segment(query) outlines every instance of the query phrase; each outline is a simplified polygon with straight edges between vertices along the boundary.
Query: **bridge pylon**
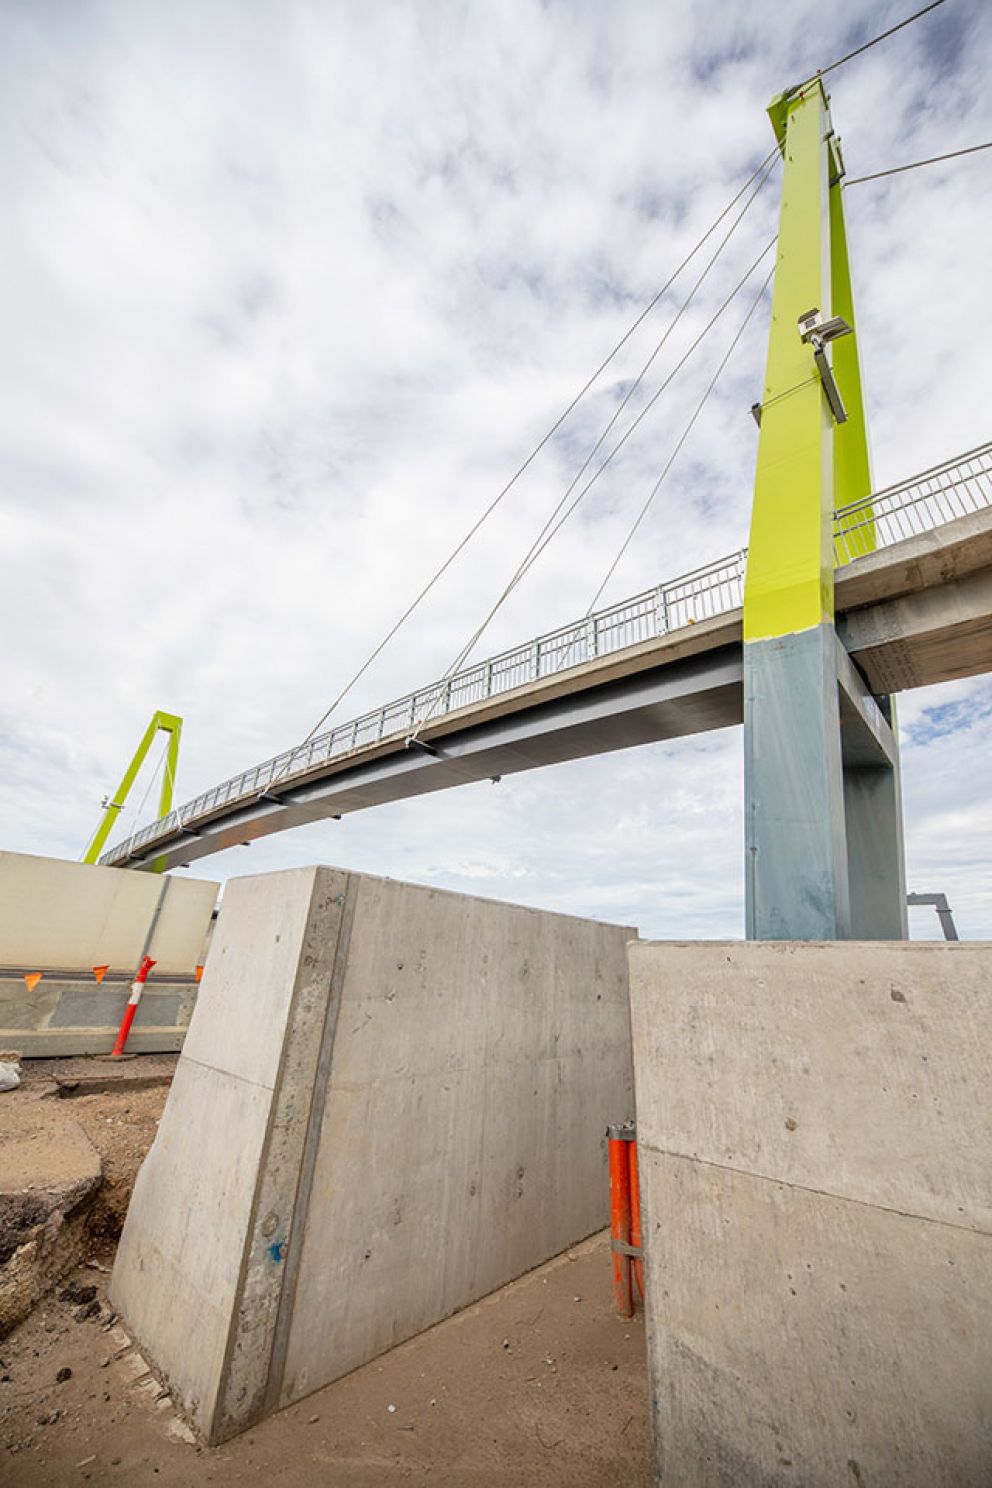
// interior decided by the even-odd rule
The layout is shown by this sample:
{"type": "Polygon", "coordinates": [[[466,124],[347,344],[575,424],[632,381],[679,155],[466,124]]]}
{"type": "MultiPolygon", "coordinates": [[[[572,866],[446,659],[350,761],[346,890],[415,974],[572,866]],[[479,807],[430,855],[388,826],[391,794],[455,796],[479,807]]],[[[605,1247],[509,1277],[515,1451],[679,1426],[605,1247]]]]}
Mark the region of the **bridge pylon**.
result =
{"type": "Polygon", "coordinates": [[[836,632],[834,610],[834,509],[870,494],[872,485],[841,189],[843,163],[822,79],[773,99],[768,111],[783,155],[782,195],[765,384],[759,416],[759,442],[744,602],[744,682],[746,929],[748,939],[902,939],[907,935],[899,757],[891,699],[874,697],[836,632]]]}

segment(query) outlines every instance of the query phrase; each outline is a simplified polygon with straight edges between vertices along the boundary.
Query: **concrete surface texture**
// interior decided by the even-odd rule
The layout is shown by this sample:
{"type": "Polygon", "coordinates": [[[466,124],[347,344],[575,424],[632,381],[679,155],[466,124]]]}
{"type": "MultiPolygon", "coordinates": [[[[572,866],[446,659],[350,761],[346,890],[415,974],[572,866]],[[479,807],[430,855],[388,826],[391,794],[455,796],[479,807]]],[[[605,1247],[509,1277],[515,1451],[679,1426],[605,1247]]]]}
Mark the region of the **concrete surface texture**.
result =
{"type": "Polygon", "coordinates": [[[992,1476],[992,1111],[989,1104],[992,946],[983,943],[767,943],[635,944],[630,953],[638,1139],[647,1254],[648,1351],[658,1480],[693,1488],[886,1484],[890,1488],[977,1488],[992,1476]]]}
{"type": "Polygon", "coordinates": [[[605,1124],[628,1114],[632,1098],[625,948],[634,931],[324,868],[312,868],[233,881],[228,887],[189,1032],[157,1139],[138,1178],[114,1270],[111,1297],[197,1429],[210,1441],[221,1441],[443,1318],[601,1227],[608,1217],[605,1124]]]}
{"type": "Polygon", "coordinates": [[[149,951],[156,960],[156,973],[190,973],[201,960],[219,885],[208,881],[176,879],[5,851],[0,852],[0,967],[46,972],[58,970],[81,971],[101,964],[130,975],[136,970],[164,888],[167,884],[149,951]]]}
{"type": "MultiPolygon", "coordinates": [[[[0,1048],[12,1048],[29,1058],[105,1054],[112,1049],[130,991],[134,968],[128,973],[108,973],[98,985],[90,968],[82,972],[47,974],[30,990],[21,971],[0,969],[0,1048]]],[[[198,992],[195,976],[157,976],[155,970],[145,988],[128,1040],[128,1052],[153,1054],[179,1051],[182,1045],[198,992]]]]}

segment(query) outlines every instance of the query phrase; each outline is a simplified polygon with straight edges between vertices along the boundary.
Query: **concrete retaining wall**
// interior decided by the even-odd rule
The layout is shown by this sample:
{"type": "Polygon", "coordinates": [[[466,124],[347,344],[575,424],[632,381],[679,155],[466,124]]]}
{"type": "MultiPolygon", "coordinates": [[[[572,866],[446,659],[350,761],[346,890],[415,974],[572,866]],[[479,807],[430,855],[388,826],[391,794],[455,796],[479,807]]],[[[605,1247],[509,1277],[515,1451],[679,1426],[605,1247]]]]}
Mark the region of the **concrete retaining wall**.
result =
{"type": "MultiPolygon", "coordinates": [[[[110,1053],[128,998],[133,974],[109,973],[99,985],[90,971],[48,974],[30,991],[19,972],[0,971],[0,1049],[15,1049],[28,1058],[110,1053]]],[[[196,999],[197,985],[194,977],[158,977],[154,970],[137,1010],[127,1048],[130,1053],[174,1052],[181,1049],[196,999]]]]}
{"type": "Polygon", "coordinates": [[[236,880],[228,886],[189,1033],[155,1144],[139,1175],[113,1274],[111,1296],[144,1349],[166,1375],[193,1424],[211,1441],[222,1440],[547,1259],[608,1221],[605,1124],[628,1113],[632,1099],[625,946],[634,931],[322,868],[236,880]]]}
{"type": "Polygon", "coordinates": [[[992,1104],[992,945],[850,943],[641,944],[631,947],[631,995],[642,1199],[645,1217],[649,1358],[658,1480],[688,1488],[752,1488],[801,1483],[812,1488],[885,1484],[887,1488],[975,1488],[992,1480],[992,1104]]]}
{"type": "Polygon", "coordinates": [[[101,964],[126,974],[134,974],[165,882],[169,884],[156,925],[150,954],[157,959],[156,974],[189,974],[201,960],[218,889],[217,883],[90,865],[30,855],[0,852],[0,966],[35,971],[77,971],[101,964]]]}

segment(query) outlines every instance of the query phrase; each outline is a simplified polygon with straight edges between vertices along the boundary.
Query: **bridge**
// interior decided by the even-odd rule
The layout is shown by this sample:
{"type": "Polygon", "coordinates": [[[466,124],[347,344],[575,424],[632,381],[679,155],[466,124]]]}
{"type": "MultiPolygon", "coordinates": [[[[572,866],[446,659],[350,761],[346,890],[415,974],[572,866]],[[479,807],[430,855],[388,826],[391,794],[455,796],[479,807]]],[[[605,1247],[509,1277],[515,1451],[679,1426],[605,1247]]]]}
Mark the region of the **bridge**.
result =
{"type": "MultiPolygon", "coordinates": [[[[743,721],[743,594],[748,550],[743,550],[480,662],[327,731],[233,776],[116,844],[99,861],[124,868],[172,868],[295,826],[422,794],[582,757],[739,724],[743,721]]],[[[992,670],[992,446],[991,442],[834,512],[836,631],[846,654],[840,658],[841,722],[845,764],[883,762],[889,725],[874,699],[900,690],[992,670]]]]}
{"type": "MultiPolygon", "coordinates": [[[[605,469],[774,246],[777,254],[584,617],[483,662],[467,664],[472,642],[444,678],[250,767],[174,810],[168,769],[158,819],[103,854],[105,864],[162,871],[297,825],[504,774],[743,723],[746,933],[750,939],[902,939],[907,931],[899,752],[890,697],[902,689],[992,670],[992,442],[880,491],[872,480],[845,221],[843,157],[822,75],[774,97],[768,109],[776,144],[341,694],[346,693],[552,436],[707,239],[737,213],[500,598],[497,608],[605,469]],[[762,398],[753,405],[758,444],[748,547],[605,610],[594,609],[771,283],[772,302],[762,398]],[[778,230],[590,475],[585,474],[776,164],[783,170],[778,230]]],[[[155,729],[169,729],[174,753],[181,720],[158,713],[88,849],[88,861],[99,853],[155,729]]]]}

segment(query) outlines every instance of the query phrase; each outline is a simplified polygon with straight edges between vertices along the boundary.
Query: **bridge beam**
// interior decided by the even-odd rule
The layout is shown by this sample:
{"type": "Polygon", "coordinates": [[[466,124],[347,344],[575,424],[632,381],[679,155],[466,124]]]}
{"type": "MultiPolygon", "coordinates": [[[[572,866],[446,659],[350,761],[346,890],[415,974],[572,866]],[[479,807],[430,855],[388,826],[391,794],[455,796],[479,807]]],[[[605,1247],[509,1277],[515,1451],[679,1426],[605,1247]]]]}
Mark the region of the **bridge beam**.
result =
{"type": "MultiPolygon", "coordinates": [[[[744,601],[744,685],[746,926],[749,939],[902,938],[906,933],[898,753],[886,700],[874,701],[837,637],[834,621],[834,508],[870,494],[871,482],[840,182],[844,169],[820,80],[773,101],[769,111],[782,151],[784,168],[777,257],[744,601]],[[832,340],[803,338],[799,321],[816,309],[822,324],[839,315],[850,330],[832,340]]],[[[874,548],[874,530],[867,527],[866,547],[874,548]]]]}

